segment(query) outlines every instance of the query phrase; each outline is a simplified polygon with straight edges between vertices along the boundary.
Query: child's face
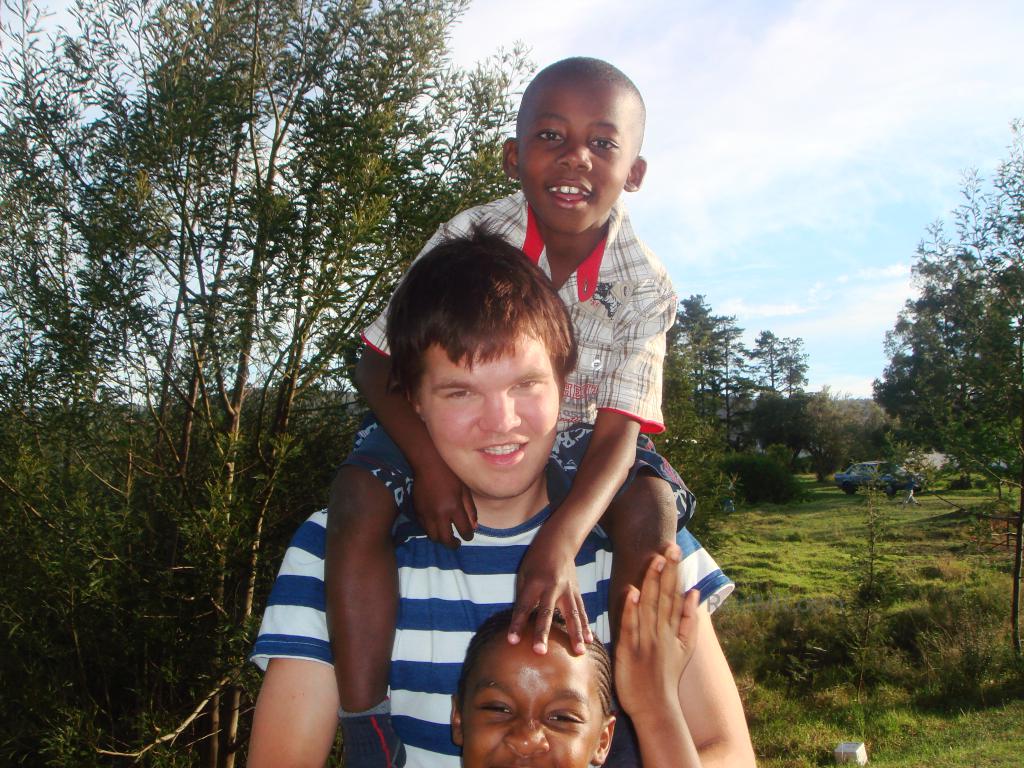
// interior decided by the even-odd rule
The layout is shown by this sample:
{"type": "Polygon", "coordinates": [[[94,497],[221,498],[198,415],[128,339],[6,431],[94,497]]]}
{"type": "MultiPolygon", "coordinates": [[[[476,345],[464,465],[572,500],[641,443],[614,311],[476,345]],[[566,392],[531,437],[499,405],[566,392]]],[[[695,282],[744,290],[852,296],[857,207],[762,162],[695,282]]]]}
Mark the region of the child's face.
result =
{"type": "MultiPolygon", "coordinates": [[[[506,508],[527,509],[531,515],[546,503],[546,490],[543,473],[555,435],[561,391],[546,345],[531,337],[523,337],[512,351],[492,361],[452,362],[440,345],[430,347],[424,357],[424,372],[413,404],[421,417],[441,458],[471,490],[477,503],[490,502],[489,507],[496,510],[503,502],[513,502],[506,508]]],[[[522,520],[492,520],[491,525],[515,525],[522,520]]]]}
{"type": "Polygon", "coordinates": [[[642,132],[642,110],[635,96],[621,87],[603,82],[576,82],[555,80],[541,88],[522,107],[518,139],[505,142],[504,168],[511,178],[519,179],[526,198],[534,210],[543,236],[550,232],[579,235],[603,227],[615,202],[623,190],[634,191],[640,187],[647,163],[638,156],[642,132]]]}
{"type": "Polygon", "coordinates": [[[554,630],[548,652],[543,655],[536,654],[529,643],[508,644],[502,634],[483,649],[465,688],[465,701],[454,701],[452,715],[453,741],[462,747],[462,768],[495,768],[499,766],[542,766],[546,768],[583,768],[604,763],[611,743],[614,718],[603,714],[594,663],[588,655],[576,656],[569,652],[566,633],[554,630]]]}

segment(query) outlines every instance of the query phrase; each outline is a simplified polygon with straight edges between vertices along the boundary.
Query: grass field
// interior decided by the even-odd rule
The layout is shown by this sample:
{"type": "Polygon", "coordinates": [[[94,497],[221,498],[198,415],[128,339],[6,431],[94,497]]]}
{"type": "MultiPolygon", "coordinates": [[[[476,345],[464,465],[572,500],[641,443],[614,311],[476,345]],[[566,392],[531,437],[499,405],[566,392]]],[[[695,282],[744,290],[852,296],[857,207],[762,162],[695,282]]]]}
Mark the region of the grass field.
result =
{"type": "Polygon", "coordinates": [[[882,495],[847,494],[804,476],[805,500],[787,505],[748,506],[716,519],[712,548],[717,559],[738,587],[715,621],[743,695],[760,764],[769,768],[833,765],[832,750],[841,741],[866,741],[871,764],[904,768],[915,766],[1024,766],[1024,665],[1010,652],[1009,621],[1011,552],[977,511],[992,506],[994,493],[976,490],[919,494],[920,506],[905,506],[882,495]]]}

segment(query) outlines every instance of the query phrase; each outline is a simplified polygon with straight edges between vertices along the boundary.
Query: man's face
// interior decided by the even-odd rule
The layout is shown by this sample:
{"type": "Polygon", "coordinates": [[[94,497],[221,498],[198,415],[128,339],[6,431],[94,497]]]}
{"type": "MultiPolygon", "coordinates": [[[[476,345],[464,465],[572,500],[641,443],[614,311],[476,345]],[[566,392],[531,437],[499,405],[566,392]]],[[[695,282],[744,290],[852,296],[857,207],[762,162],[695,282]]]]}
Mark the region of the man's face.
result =
{"type": "Polygon", "coordinates": [[[536,214],[542,237],[551,232],[577,235],[603,227],[616,200],[623,190],[634,191],[640,187],[647,164],[638,154],[643,129],[641,107],[635,96],[621,87],[603,82],[567,82],[555,80],[545,84],[524,103],[520,113],[518,138],[505,143],[504,168],[511,178],[519,179],[525,196],[536,214]]]}
{"type": "Polygon", "coordinates": [[[554,630],[547,655],[536,654],[529,643],[509,644],[502,635],[483,649],[465,688],[465,701],[453,703],[452,721],[453,739],[462,749],[462,768],[495,768],[499,766],[534,766],[548,768],[579,768],[604,763],[611,740],[613,719],[603,714],[593,660],[588,655],[576,656],[569,652],[566,633],[554,630]]]}
{"type": "Polygon", "coordinates": [[[495,519],[481,522],[502,527],[516,525],[547,503],[544,470],[554,439],[561,391],[545,344],[528,336],[516,343],[514,351],[489,362],[452,362],[440,345],[430,347],[424,357],[424,372],[413,405],[422,418],[440,456],[472,492],[481,515],[506,509],[525,512],[523,519],[495,519]]]}

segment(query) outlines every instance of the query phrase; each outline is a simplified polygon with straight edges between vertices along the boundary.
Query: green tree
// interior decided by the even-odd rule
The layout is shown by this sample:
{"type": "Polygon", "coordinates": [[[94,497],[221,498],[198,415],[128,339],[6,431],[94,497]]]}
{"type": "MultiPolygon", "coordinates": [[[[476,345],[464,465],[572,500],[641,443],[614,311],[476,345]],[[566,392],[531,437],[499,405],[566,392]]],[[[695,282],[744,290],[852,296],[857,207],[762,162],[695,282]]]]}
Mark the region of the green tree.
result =
{"type": "Polygon", "coordinates": [[[693,388],[693,404],[701,418],[711,418],[721,420],[724,439],[735,448],[741,447],[746,437],[745,417],[750,407],[753,388],[746,363],[748,355],[741,341],[743,330],[736,325],[735,316],[714,315],[703,295],[693,295],[681,301],[670,341],[681,353],[681,363],[693,388]]]}
{"type": "Polygon", "coordinates": [[[9,687],[0,706],[0,759],[63,765],[96,762],[99,754],[142,757],[154,764],[191,764],[194,744],[208,766],[231,766],[243,751],[247,647],[284,535],[323,498],[331,468],[347,447],[353,397],[346,378],[359,330],[380,310],[400,272],[440,220],[509,188],[500,170],[500,140],[512,122],[511,100],[526,70],[518,51],[468,72],[452,67],[446,59],[445,35],[466,4],[460,0],[244,2],[84,0],[77,5],[78,30],[49,39],[38,30],[38,11],[29,3],[12,9],[0,32],[0,510],[3,522],[0,624],[11,643],[1,667],[9,687]]]}
{"type": "Polygon", "coordinates": [[[748,354],[755,383],[762,391],[792,395],[801,391],[807,382],[808,356],[803,350],[803,340],[799,338],[780,338],[770,331],[765,330],[760,332],[748,354]]]}
{"type": "MultiPolygon", "coordinates": [[[[908,301],[886,343],[891,360],[875,389],[876,399],[923,440],[955,457],[960,464],[1021,488],[1024,484],[1024,124],[1014,123],[1007,157],[998,167],[989,186],[975,173],[968,174],[962,190],[963,201],[953,214],[953,233],[948,235],[942,222],[934,225],[919,248],[914,274],[921,295],[908,301]]],[[[1011,623],[1015,648],[1021,650],[1019,616],[1024,494],[1017,515],[1011,623]]]]}

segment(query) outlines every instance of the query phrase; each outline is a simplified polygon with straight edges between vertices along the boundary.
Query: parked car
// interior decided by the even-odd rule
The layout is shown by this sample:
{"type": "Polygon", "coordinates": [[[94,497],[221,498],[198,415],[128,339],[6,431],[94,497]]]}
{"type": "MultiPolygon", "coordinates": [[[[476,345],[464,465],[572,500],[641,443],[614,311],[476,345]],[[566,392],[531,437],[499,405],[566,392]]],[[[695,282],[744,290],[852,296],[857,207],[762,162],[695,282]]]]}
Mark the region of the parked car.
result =
{"type": "Polygon", "coordinates": [[[915,492],[921,489],[922,479],[899,466],[889,462],[877,461],[852,463],[844,472],[835,473],[835,481],[838,487],[848,494],[854,494],[860,486],[882,490],[891,498],[898,491],[912,488],[915,492]]]}

